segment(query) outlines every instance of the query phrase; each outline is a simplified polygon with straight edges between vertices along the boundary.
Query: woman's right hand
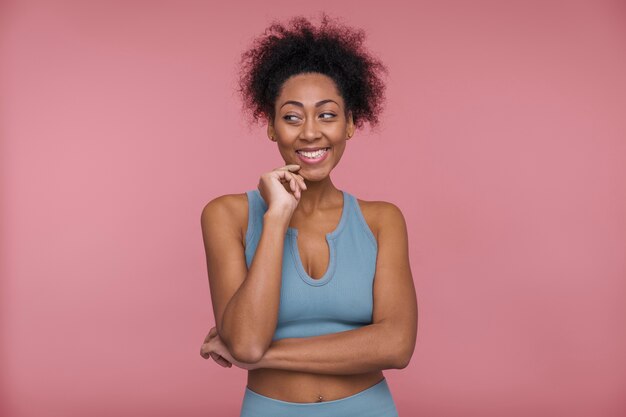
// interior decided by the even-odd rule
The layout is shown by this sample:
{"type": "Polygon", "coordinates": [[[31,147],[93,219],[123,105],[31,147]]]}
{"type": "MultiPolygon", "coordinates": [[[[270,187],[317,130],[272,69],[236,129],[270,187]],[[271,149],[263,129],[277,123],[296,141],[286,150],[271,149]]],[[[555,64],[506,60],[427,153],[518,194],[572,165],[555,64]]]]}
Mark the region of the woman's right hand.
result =
{"type": "Polygon", "coordinates": [[[303,177],[295,172],[300,169],[300,165],[294,164],[289,164],[262,174],[259,181],[258,187],[259,191],[269,210],[276,210],[280,212],[286,212],[291,216],[295,210],[301,197],[301,192],[307,188],[303,177]]]}

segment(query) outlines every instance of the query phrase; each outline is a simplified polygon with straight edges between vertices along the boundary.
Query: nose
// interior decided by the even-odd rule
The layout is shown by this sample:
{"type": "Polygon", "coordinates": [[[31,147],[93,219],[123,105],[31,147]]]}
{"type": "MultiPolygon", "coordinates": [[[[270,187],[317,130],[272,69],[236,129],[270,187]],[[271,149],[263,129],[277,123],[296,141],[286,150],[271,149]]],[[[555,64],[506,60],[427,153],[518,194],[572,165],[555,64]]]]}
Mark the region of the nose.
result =
{"type": "Polygon", "coordinates": [[[304,122],[300,136],[304,140],[313,140],[321,137],[321,133],[317,122],[314,117],[307,117],[304,122]]]}

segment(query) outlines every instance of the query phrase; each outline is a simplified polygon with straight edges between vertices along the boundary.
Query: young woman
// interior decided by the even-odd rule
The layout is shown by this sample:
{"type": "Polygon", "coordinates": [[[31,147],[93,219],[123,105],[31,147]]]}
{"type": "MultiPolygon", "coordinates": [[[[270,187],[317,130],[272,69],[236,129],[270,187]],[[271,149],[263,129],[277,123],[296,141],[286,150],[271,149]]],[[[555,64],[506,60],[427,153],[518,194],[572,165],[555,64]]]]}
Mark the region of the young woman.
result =
{"type": "Polygon", "coordinates": [[[216,197],[204,207],[201,220],[212,301],[216,322],[202,344],[201,355],[227,367],[234,365],[249,371],[240,416],[342,416],[377,417],[398,416],[396,407],[382,370],[406,368],[414,351],[417,329],[417,302],[409,263],[406,225],[400,209],[390,202],[361,200],[334,185],[330,175],[346,150],[346,143],[364,123],[377,124],[384,96],[384,85],[379,75],[387,68],[363,49],[364,33],[333,22],[324,14],[319,29],[302,17],[293,18],[287,26],[275,22],[256,41],[253,47],[243,54],[240,84],[245,106],[255,120],[267,121],[267,135],[276,145],[286,165],[261,174],[257,189],[216,197]]]}

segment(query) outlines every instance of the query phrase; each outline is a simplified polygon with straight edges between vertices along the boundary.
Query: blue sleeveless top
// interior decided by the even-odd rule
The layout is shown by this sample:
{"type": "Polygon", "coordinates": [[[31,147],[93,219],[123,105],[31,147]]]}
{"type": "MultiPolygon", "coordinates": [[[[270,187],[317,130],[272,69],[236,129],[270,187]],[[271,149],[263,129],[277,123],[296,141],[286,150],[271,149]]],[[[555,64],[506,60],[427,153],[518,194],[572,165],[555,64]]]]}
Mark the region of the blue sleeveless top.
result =
{"type": "MultiPolygon", "coordinates": [[[[279,310],[277,327],[272,340],[297,337],[307,337],[339,332],[353,329],[372,323],[373,303],[373,285],[378,247],[375,237],[366,222],[355,197],[343,190],[343,207],[341,217],[336,229],[325,235],[330,253],[327,269],[322,278],[314,279],[307,274],[300,259],[297,243],[298,229],[289,227],[286,233],[282,261],[282,275],[279,310]]],[[[249,214],[247,232],[245,238],[245,255],[248,268],[251,264],[260,239],[263,226],[263,216],[268,208],[258,189],[247,191],[249,214]]]]}

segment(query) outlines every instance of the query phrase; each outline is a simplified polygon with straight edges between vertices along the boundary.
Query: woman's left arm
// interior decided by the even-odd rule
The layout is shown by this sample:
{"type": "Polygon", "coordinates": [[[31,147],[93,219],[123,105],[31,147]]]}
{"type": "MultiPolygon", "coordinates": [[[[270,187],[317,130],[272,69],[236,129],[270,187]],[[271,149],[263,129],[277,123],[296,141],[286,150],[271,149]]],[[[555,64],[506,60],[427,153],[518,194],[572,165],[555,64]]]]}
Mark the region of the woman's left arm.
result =
{"type": "Polygon", "coordinates": [[[379,222],[377,236],[378,250],[373,291],[373,315],[372,324],[351,330],[317,336],[300,338],[287,338],[273,341],[259,362],[246,365],[245,369],[269,368],[326,374],[357,374],[392,368],[400,369],[407,366],[412,356],[415,346],[417,331],[417,306],[416,295],[409,262],[407,229],[404,218],[399,208],[391,203],[379,202],[376,215],[379,222]]]}
{"type": "Polygon", "coordinates": [[[409,262],[407,227],[401,210],[392,203],[379,202],[376,208],[378,250],[373,293],[373,323],[353,330],[304,338],[287,338],[274,341],[262,359],[256,365],[260,367],[330,374],[355,374],[391,368],[401,369],[407,366],[414,351],[417,332],[417,306],[416,295],[409,262]]]}

